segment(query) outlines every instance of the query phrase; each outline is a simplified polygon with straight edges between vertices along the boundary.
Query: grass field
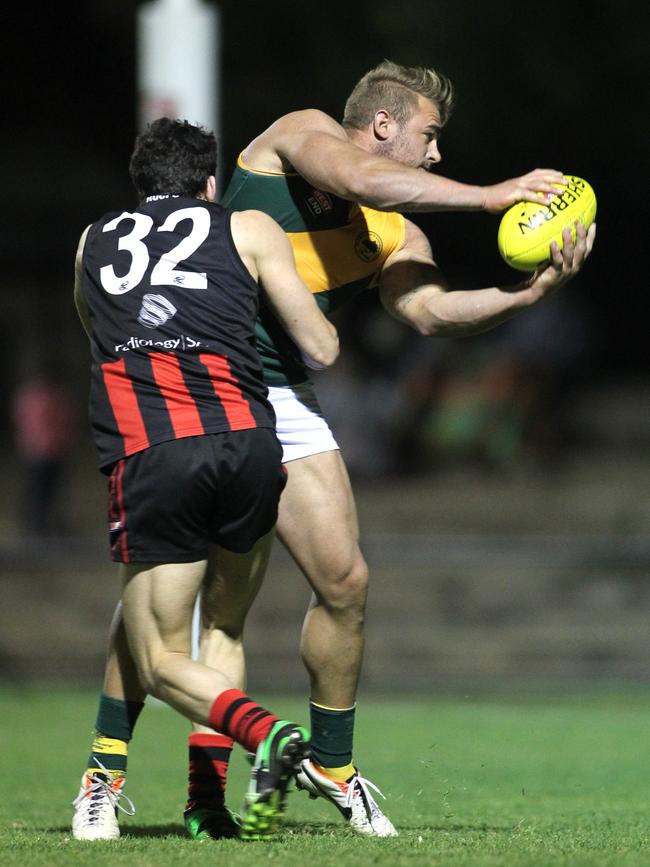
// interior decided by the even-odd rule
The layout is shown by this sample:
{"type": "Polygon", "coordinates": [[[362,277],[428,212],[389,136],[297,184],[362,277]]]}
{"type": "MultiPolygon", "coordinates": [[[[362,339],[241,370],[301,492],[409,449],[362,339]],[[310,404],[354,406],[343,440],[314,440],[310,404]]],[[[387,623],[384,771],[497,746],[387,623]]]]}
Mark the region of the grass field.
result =
{"type": "MultiPolygon", "coordinates": [[[[155,703],[145,709],[130,751],[128,792],[137,806],[137,815],[122,822],[123,837],[114,843],[85,844],[70,839],[71,804],[86,757],[94,715],[95,695],[86,691],[0,689],[0,865],[84,865],[120,867],[215,864],[238,867],[255,864],[310,865],[314,867],[429,865],[531,865],[650,865],[650,690],[584,690],[560,693],[527,691],[434,699],[361,700],[355,754],[363,771],[386,792],[385,809],[400,831],[399,839],[369,840],[352,836],[330,805],[309,800],[304,793],[292,793],[284,829],[274,841],[245,844],[233,841],[198,844],[185,837],[180,820],[186,779],[186,723],[166,708],[155,703]]],[[[232,807],[239,803],[248,771],[242,756],[233,761],[230,780],[232,807]]],[[[303,701],[264,697],[273,708],[305,721],[303,701]]]]}

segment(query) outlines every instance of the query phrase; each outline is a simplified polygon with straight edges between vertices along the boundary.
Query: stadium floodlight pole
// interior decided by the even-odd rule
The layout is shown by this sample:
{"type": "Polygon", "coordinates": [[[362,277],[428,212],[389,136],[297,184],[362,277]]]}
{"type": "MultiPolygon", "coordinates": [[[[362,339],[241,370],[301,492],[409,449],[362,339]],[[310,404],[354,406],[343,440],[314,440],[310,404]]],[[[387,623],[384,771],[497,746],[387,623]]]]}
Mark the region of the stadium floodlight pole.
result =
{"type": "MultiPolygon", "coordinates": [[[[139,7],[137,15],[137,54],[138,126],[141,131],[148,123],[161,116],[183,119],[195,124],[200,124],[214,132],[221,152],[220,123],[220,84],[221,74],[220,51],[220,16],[218,6],[198,0],[153,0],[139,7]]],[[[195,606],[192,629],[192,656],[197,659],[200,616],[200,597],[195,606]]],[[[221,178],[217,176],[217,189],[221,190],[221,178]]]]}
{"type": "Polygon", "coordinates": [[[138,126],[140,130],[157,117],[164,116],[183,119],[202,125],[213,131],[220,146],[220,80],[221,74],[220,51],[220,16],[218,6],[203,0],[152,0],[139,7],[137,14],[137,52],[138,126]]]}

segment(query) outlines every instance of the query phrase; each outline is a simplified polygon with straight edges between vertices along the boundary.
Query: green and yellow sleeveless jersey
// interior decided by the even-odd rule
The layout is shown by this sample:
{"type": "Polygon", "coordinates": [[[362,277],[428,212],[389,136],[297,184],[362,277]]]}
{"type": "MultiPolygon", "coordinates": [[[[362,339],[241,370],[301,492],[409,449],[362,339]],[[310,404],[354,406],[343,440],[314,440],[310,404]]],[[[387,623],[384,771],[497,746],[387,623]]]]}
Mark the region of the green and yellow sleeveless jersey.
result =
{"type": "MultiPolygon", "coordinates": [[[[237,210],[257,209],[271,215],[287,233],[293,248],[298,272],[315,297],[322,311],[327,314],[374,284],[388,256],[402,246],[405,234],[405,221],[401,214],[378,211],[349,202],[314,188],[299,175],[262,172],[247,167],[240,156],[232,178],[221,202],[224,206],[237,210]]],[[[305,381],[308,377],[298,350],[262,299],[256,330],[257,347],[262,359],[267,385],[287,385],[305,381]]]]}

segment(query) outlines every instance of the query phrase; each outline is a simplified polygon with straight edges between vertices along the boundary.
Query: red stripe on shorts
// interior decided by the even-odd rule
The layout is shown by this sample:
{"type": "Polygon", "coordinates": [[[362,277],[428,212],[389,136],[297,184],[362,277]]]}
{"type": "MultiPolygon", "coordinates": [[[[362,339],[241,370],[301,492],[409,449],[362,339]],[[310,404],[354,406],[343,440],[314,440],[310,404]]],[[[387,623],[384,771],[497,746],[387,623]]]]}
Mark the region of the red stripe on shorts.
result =
{"type": "Polygon", "coordinates": [[[124,442],[124,451],[128,455],[148,447],[149,441],[144,422],[132,383],[127,375],[125,359],[118,361],[102,364],[101,369],[110,404],[116,420],[119,432],[124,442]]]}
{"type": "Polygon", "coordinates": [[[251,411],[249,402],[244,396],[237,380],[233,375],[226,356],[211,354],[202,354],[198,357],[208,370],[213,388],[222,405],[231,430],[237,430],[248,429],[257,427],[257,423],[251,411]]]}
{"type": "Polygon", "coordinates": [[[110,482],[109,515],[109,520],[113,530],[113,524],[118,524],[115,528],[116,533],[119,533],[119,545],[121,550],[122,562],[128,563],[129,561],[126,522],[126,516],[123,498],[123,477],[125,460],[121,459],[115,465],[111,473],[110,482]]]}
{"type": "Polygon", "coordinates": [[[179,359],[171,353],[151,353],[149,356],[155,381],[164,399],[176,437],[201,434],[205,432],[196,404],[189,391],[182,374],[179,359]]]}

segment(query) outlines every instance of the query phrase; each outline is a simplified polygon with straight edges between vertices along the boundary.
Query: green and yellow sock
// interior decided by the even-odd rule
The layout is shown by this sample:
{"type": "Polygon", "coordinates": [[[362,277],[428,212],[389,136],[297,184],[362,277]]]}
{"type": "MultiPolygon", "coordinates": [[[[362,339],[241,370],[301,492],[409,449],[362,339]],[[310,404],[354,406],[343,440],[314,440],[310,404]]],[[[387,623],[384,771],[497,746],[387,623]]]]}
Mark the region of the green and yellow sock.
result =
{"type": "Polygon", "coordinates": [[[112,777],[125,778],[127,769],[128,743],[132,737],[134,728],[143,706],[143,702],[132,702],[115,699],[102,693],[100,699],[94,734],[88,764],[87,773],[103,773],[102,766],[111,773],[112,777]]]}
{"type": "Polygon", "coordinates": [[[356,772],[352,762],[352,757],[355,711],[356,705],[349,708],[337,708],[325,707],[310,700],[311,742],[311,758],[323,771],[326,775],[339,782],[345,782],[356,772]]]}
{"type": "Polygon", "coordinates": [[[121,739],[110,738],[95,730],[88,762],[87,774],[105,773],[104,769],[110,773],[113,778],[125,777],[127,768],[128,742],[121,739]]]}

